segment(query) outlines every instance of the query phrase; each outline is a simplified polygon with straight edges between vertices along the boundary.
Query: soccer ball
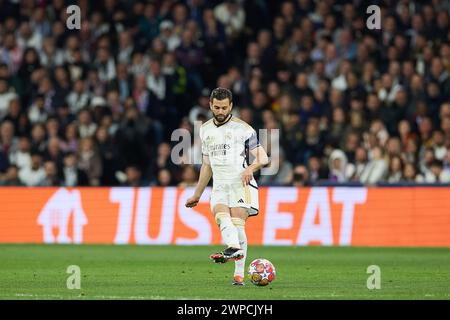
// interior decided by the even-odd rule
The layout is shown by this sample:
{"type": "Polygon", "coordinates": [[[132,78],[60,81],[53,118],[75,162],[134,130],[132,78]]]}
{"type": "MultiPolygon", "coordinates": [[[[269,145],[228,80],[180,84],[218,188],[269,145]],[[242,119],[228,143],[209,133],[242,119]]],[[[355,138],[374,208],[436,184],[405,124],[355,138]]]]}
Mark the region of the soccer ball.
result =
{"type": "Polygon", "coordinates": [[[259,258],[252,261],[249,266],[248,271],[248,276],[250,280],[254,285],[261,286],[266,286],[272,282],[275,278],[276,273],[275,268],[272,263],[268,260],[259,258]]]}

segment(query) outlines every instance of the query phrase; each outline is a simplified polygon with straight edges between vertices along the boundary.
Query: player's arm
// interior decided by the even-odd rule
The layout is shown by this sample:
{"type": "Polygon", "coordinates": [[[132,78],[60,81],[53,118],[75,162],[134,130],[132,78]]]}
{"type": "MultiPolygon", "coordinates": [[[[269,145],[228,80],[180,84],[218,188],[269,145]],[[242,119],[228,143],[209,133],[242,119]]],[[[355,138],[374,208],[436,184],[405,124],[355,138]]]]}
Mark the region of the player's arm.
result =
{"type": "Polygon", "coordinates": [[[197,186],[195,190],[194,196],[198,196],[198,198],[200,198],[204,190],[208,184],[212,176],[212,171],[209,159],[209,156],[203,154],[202,159],[202,164],[199,177],[199,182],[198,180],[197,186]]]}
{"type": "Polygon", "coordinates": [[[203,155],[202,160],[202,164],[201,168],[198,182],[193,196],[186,200],[186,207],[192,207],[196,206],[204,190],[208,184],[212,176],[212,171],[209,159],[209,156],[205,155],[203,155]]]}
{"type": "Polygon", "coordinates": [[[253,173],[263,167],[269,164],[269,159],[267,154],[263,147],[259,145],[254,148],[250,150],[250,152],[254,157],[255,158],[251,165],[248,166],[244,171],[242,175],[242,180],[244,184],[244,185],[248,185],[251,180],[253,177],[253,173]]]}

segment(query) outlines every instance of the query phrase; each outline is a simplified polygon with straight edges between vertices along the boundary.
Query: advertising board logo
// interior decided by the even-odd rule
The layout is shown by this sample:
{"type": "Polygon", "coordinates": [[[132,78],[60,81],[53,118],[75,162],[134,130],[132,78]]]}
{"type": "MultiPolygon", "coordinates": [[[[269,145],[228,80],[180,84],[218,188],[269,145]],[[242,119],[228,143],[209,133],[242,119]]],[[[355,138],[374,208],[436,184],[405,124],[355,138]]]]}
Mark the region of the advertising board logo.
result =
{"type": "Polygon", "coordinates": [[[87,224],[87,218],[82,206],[81,198],[79,190],[73,190],[71,191],[65,188],[59,188],[48,200],[39,214],[37,222],[43,227],[43,239],[44,243],[82,243],[83,235],[83,226],[87,224]],[[72,225],[72,230],[69,230],[69,225],[72,225]],[[57,233],[55,234],[55,229],[57,229],[57,233]],[[72,236],[68,235],[72,232],[72,236]],[[71,224],[71,218],[73,218],[71,224]]]}

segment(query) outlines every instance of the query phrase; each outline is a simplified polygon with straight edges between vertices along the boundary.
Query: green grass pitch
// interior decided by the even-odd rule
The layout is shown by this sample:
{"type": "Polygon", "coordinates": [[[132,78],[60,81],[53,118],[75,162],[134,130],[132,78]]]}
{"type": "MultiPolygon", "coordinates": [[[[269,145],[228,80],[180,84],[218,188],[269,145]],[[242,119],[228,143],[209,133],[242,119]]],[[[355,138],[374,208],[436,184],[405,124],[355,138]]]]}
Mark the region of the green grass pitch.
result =
{"type": "Polygon", "coordinates": [[[222,248],[218,246],[136,246],[76,245],[0,245],[0,299],[284,299],[450,299],[450,248],[365,248],[343,247],[271,247],[250,246],[247,263],[256,258],[266,258],[274,263],[277,273],[275,281],[267,287],[255,287],[247,278],[245,287],[237,287],[230,285],[235,263],[215,264],[208,260],[209,254],[222,248]],[[66,273],[69,265],[78,265],[81,270],[81,289],[67,290],[66,282],[70,274],[66,273]],[[371,265],[378,265],[381,270],[381,289],[368,290],[366,283],[369,275],[366,268],[371,265]]]}

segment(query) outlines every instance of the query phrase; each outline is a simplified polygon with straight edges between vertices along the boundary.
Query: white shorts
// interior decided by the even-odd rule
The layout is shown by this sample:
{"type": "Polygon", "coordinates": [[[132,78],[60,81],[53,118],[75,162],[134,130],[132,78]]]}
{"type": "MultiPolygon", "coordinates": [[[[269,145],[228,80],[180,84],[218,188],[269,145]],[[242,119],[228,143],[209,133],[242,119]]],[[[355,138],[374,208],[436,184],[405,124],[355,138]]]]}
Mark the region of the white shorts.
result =
{"type": "Polygon", "coordinates": [[[242,207],[247,209],[249,216],[253,216],[258,214],[259,208],[258,187],[255,180],[253,178],[249,185],[243,186],[242,182],[234,183],[230,183],[220,182],[214,183],[211,194],[210,201],[211,211],[218,204],[222,204],[230,208],[235,207],[242,207]]]}

